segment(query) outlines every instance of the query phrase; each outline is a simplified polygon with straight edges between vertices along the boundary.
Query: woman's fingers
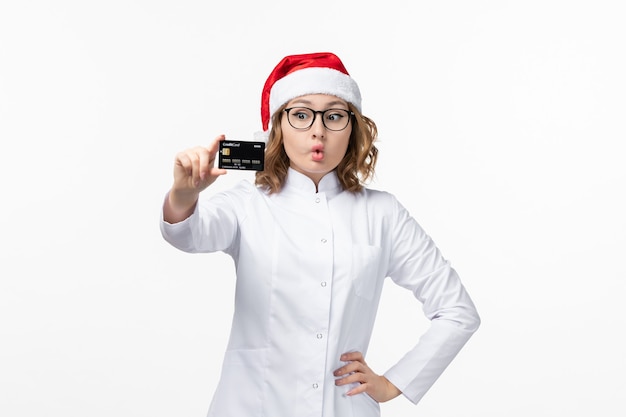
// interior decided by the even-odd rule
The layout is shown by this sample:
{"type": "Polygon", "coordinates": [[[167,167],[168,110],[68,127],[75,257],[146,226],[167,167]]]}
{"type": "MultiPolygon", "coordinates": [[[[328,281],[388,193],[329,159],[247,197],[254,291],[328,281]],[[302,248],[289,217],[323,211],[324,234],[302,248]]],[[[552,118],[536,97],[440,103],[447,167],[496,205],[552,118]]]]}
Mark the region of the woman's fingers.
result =
{"type": "Polygon", "coordinates": [[[344,376],[356,372],[365,372],[368,368],[363,362],[355,361],[347,364],[341,367],[334,371],[334,375],[339,377],[340,376],[344,376]]]}
{"type": "Polygon", "coordinates": [[[210,182],[213,182],[218,176],[226,174],[227,171],[225,169],[217,168],[215,166],[215,161],[217,154],[219,150],[219,143],[225,140],[225,135],[220,135],[215,138],[213,142],[209,145],[208,150],[208,160],[206,164],[208,168],[205,178],[208,176],[215,178],[210,182]]]}
{"type": "Polygon", "coordinates": [[[219,142],[225,139],[225,135],[220,135],[214,139],[208,147],[197,146],[178,153],[176,156],[174,172],[175,188],[181,189],[190,188],[194,189],[198,188],[203,189],[215,181],[217,177],[226,173],[224,169],[215,168],[214,164],[217,152],[219,148],[219,142]]]}
{"type": "Polygon", "coordinates": [[[367,382],[369,374],[373,374],[373,373],[366,364],[361,352],[349,352],[341,355],[340,360],[348,363],[334,371],[334,376],[339,378],[334,382],[339,386],[358,382],[362,384],[367,382]]]}
{"type": "Polygon", "coordinates": [[[352,352],[347,352],[342,354],[340,358],[340,360],[345,361],[358,361],[364,363],[365,363],[363,355],[360,351],[354,351],[352,352]]]}
{"type": "Polygon", "coordinates": [[[332,373],[338,378],[334,381],[337,386],[358,383],[358,385],[347,392],[346,395],[350,396],[362,393],[366,393],[372,397],[375,401],[382,402],[387,401],[399,395],[400,391],[383,376],[379,375],[372,371],[366,363],[361,352],[351,352],[341,355],[340,360],[350,362],[336,370],[332,373]]]}
{"type": "Polygon", "coordinates": [[[225,169],[214,168],[215,157],[219,148],[219,142],[225,139],[225,135],[219,135],[206,147],[197,146],[178,153],[175,158],[174,169],[174,183],[168,195],[167,201],[164,205],[164,220],[170,223],[176,223],[190,216],[197,202],[199,194],[210,185],[221,175],[227,174],[225,169]]]}

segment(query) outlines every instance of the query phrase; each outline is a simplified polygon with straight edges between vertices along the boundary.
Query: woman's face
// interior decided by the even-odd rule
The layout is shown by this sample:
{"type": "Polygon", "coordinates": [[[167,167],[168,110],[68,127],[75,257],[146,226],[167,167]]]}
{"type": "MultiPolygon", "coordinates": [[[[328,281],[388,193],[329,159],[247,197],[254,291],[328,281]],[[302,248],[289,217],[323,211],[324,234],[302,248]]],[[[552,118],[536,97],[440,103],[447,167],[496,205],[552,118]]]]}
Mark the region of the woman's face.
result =
{"type": "MultiPolygon", "coordinates": [[[[352,122],[348,120],[346,129],[336,131],[327,129],[322,122],[322,113],[316,113],[314,123],[306,129],[296,129],[289,122],[287,113],[283,112],[281,127],[285,151],[290,161],[290,167],[310,178],[317,184],[323,176],[336,168],[345,155],[349,142],[352,129],[352,122]]],[[[337,109],[349,111],[347,103],[343,100],[331,95],[316,94],[302,96],[287,102],[287,108],[305,107],[315,111],[324,111],[330,109],[337,109]]],[[[327,126],[337,122],[344,117],[345,113],[337,112],[336,114],[328,111],[325,115],[327,126]]],[[[292,120],[305,120],[308,115],[304,112],[300,113],[296,110],[291,110],[292,120]]]]}

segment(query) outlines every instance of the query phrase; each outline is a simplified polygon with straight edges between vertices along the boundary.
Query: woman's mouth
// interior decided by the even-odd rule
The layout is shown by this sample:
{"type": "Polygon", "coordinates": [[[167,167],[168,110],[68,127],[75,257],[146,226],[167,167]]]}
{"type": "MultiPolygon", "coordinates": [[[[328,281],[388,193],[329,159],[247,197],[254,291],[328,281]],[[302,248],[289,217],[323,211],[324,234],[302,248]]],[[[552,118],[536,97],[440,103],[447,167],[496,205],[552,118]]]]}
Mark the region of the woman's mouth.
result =
{"type": "Polygon", "coordinates": [[[319,162],[319,161],[323,160],[324,156],[324,150],[322,145],[317,145],[312,147],[311,152],[311,156],[313,161],[319,162]]]}

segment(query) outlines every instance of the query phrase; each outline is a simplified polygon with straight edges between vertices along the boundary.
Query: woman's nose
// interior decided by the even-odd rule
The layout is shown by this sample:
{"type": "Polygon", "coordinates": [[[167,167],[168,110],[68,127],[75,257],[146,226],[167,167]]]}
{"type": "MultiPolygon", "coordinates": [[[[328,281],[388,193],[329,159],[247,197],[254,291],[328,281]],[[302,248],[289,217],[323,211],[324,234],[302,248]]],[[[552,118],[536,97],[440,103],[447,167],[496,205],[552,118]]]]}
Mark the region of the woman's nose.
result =
{"type": "Polygon", "coordinates": [[[318,115],[320,116],[316,117],[311,127],[311,132],[314,136],[319,137],[324,137],[326,132],[326,128],[324,124],[322,119],[323,115],[318,115]]]}

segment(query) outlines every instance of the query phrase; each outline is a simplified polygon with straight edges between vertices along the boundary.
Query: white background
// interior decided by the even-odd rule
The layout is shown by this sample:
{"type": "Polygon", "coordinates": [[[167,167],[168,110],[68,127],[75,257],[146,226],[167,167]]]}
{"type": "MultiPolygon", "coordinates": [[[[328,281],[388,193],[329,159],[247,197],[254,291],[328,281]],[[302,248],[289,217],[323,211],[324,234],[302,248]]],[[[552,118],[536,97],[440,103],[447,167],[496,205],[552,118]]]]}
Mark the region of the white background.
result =
{"type": "MultiPolygon", "coordinates": [[[[625,99],[626,93],[625,16],[617,1],[478,1],[402,2],[332,1],[303,2],[110,0],[105,1],[3,1],[0,7],[0,416],[127,417],[205,416],[217,379],[230,325],[234,280],[232,262],[224,254],[187,255],[165,244],[157,227],[161,201],[170,184],[173,157],[180,149],[207,143],[221,132],[234,139],[250,139],[260,127],[259,107],[261,86],[274,65],[286,54],[322,51],[337,52],[362,89],[364,113],[378,122],[380,161],[373,187],[394,192],[437,243],[459,273],[481,313],[483,326],[417,407],[403,397],[382,405],[383,416],[624,416],[626,384],[626,292],[625,99]]],[[[405,292],[389,284],[385,289],[367,362],[381,373],[413,345],[426,327],[419,305],[405,292]]],[[[214,188],[226,187],[253,174],[230,172],[214,188]]]]}

